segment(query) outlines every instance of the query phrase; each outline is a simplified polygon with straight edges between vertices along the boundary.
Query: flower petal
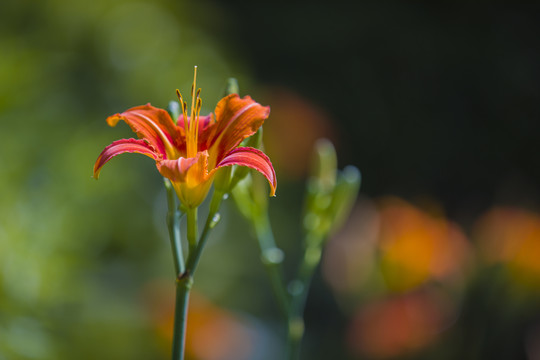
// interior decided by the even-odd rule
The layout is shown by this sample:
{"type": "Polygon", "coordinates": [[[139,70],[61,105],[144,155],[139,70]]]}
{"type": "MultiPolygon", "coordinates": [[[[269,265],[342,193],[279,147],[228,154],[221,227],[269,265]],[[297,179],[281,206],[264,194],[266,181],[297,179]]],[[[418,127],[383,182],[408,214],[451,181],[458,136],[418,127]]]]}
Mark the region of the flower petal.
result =
{"type": "MultiPolygon", "coordinates": [[[[213,113],[205,116],[199,116],[198,142],[198,150],[203,151],[208,149],[208,140],[211,133],[209,130],[215,122],[213,113]]],[[[183,131],[185,126],[184,121],[184,116],[180,115],[177,121],[177,124],[183,131]]],[[[188,118],[190,121],[191,119],[189,116],[188,118]]]]}
{"type": "Polygon", "coordinates": [[[139,153],[150,157],[156,160],[160,159],[161,155],[155,151],[152,145],[143,140],[132,139],[123,139],[115,141],[105,148],[101,153],[96,161],[94,168],[94,178],[98,179],[101,168],[111,159],[116,156],[125,153],[139,153]]]}
{"type": "Polygon", "coordinates": [[[141,139],[145,139],[160,153],[166,158],[176,155],[175,149],[180,150],[185,147],[185,137],[182,128],[176,126],[166,110],[147,105],[134,107],[122,113],[113,115],[107,118],[107,123],[111,126],[115,127],[119,120],[124,120],[138,136],[141,139]]]}
{"type": "Polygon", "coordinates": [[[189,208],[193,208],[199,206],[206,197],[212,183],[213,175],[208,175],[208,151],[198,152],[196,156],[191,158],[180,158],[176,160],[162,160],[157,162],[157,166],[160,173],[171,180],[173,185],[182,204],[189,208]]]}
{"type": "MultiPolygon", "coordinates": [[[[199,133],[204,132],[209,125],[213,123],[213,114],[208,114],[210,115],[203,116],[199,116],[199,133]]],[[[178,118],[177,122],[177,126],[182,129],[184,129],[185,125],[184,124],[184,117],[182,113],[178,118]]],[[[188,120],[192,118],[188,116],[188,120]]]]}
{"type": "Polygon", "coordinates": [[[233,165],[246,166],[258,171],[266,177],[271,187],[271,192],[270,196],[275,196],[275,194],[277,183],[276,175],[272,164],[269,158],[261,151],[257,149],[249,147],[241,147],[232,150],[225,157],[216,167],[216,169],[220,167],[233,165]]]}
{"type": "Polygon", "coordinates": [[[163,160],[158,163],[158,170],[164,177],[168,178],[173,181],[185,182],[186,177],[187,173],[190,168],[198,162],[199,157],[187,158],[182,157],[176,160],[163,160]]]}
{"type": "Polygon", "coordinates": [[[269,107],[263,106],[253,100],[248,96],[241,98],[236,94],[232,94],[220,100],[215,110],[216,123],[213,127],[208,147],[212,147],[210,163],[210,169],[214,165],[221,162],[227,154],[239,144],[244,139],[254,134],[269,115],[270,111],[269,107]]]}

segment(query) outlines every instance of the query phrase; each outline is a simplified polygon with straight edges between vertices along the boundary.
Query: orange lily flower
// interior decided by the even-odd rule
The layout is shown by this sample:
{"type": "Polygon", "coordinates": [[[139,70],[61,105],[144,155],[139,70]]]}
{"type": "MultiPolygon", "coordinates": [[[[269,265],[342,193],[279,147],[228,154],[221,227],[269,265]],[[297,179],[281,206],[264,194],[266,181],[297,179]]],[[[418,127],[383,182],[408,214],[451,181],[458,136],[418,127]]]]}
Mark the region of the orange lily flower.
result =
{"type": "Polygon", "coordinates": [[[97,159],[94,168],[94,178],[98,178],[101,168],[112,158],[123,153],[140,153],[155,160],[158,171],[165,177],[170,179],[182,204],[188,208],[194,208],[200,205],[207,195],[217,171],[226,166],[239,165],[255,169],[265,176],[271,187],[270,195],[274,197],[277,183],[275,172],[270,159],[260,150],[249,147],[238,147],[242,140],[254,134],[269,115],[270,108],[259,104],[248,96],[241,98],[236,94],[228,95],[218,102],[214,114],[199,116],[201,106],[200,89],[195,93],[195,79],[192,90],[191,116],[187,115],[187,105],[178,91],[182,113],[175,124],[166,110],[154,107],[149,104],[135,107],[107,118],[107,124],[114,126],[121,120],[125,121],[137,135],[139,139],[123,139],[115,141],[104,149],[97,159]]]}

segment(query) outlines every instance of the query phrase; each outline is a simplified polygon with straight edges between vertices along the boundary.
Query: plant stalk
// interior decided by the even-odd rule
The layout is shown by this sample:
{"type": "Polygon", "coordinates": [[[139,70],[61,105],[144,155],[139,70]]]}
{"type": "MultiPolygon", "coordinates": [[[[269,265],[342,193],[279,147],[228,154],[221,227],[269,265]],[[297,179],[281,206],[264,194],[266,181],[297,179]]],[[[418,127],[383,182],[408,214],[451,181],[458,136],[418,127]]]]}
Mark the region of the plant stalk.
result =
{"type": "Polygon", "coordinates": [[[254,224],[257,240],[261,254],[261,259],[264,265],[272,287],[273,292],[277,302],[280,311],[287,321],[289,317],[290,307],[290,300],[283,274],[282,263],[284,256],[282,250],[277,247],[270,223],[269,218],[267,213],[255,219],[254,224]]]}
{"type": "Polygon", "coordinates": [[[175,270],[175,276],[178,276],[185,271],[184,265],[184,261],[182,249],[180,229],[180,221],[182,214],[178,209],[176,198],[176,194],[169,179],[164,178],[165,188],[166,188],[168,209],[167,216],[167,223],[173,258],[175,270]]]}
{"type": "Polygon", "coordinates": [[[290,310],[288,316],[288,352],[287,359],[292,360],[296,360],[300,359],[301,345],[305,330],[304,321],[304,314],[306,302],[314,272],[320,262],[322,251],[322,239],[319,238],[315,239],[311,238],[307,242],[306,250],[302,259],[296,279],[291,282],[289,289],[291,296],[290,310]]]}
{"type": "Polygon", "coordinates": [[[189,246],[189,253],[186,262],[184,271],[178,274],[176,281],[176,295],[174,325],[173,341],[172,360],[184,360],[187,318],[190,291],[193,284],[193,277],[209,234],[211,230],[219,221],[219,216],[218,212],[224,193],[214,192],[208,216],[201,237],[197,243],[198,234],[197,221],[197,208],[187,210],[187,238],[189,246]]]}

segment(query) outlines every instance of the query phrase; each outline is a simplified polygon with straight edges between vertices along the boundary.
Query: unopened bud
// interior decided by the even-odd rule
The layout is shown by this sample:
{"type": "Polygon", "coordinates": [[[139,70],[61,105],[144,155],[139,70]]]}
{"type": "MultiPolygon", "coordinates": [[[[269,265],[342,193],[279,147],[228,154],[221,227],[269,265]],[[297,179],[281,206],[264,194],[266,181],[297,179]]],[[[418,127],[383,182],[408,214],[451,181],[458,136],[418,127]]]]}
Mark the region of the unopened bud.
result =
{"type": "Polygon", "coordinates": [[[229,78],[227,81],[227,83],[224,96],[226,96],[232,94],[239,94],[239,86],[238,82],[236,78],[229,78]]]}
{"type": "Polygon", "coordinates": [[[352,208],[356,200],[359,191],[361,180],[361,173],[355,166],[347,166],[338,176],[337,183],[332,198],[332,203],[329,209],[329,213],[333,216],[331,231],[335,231],[342,226],[349,215],[352,208]]]}
{"type": "Polygon", "coordinates": [[[170,101],[169,104],[168,109],[174,121],[176,122],[176,119],[178,119],[180,114],[180,104],[176,101],[170,101]]]}

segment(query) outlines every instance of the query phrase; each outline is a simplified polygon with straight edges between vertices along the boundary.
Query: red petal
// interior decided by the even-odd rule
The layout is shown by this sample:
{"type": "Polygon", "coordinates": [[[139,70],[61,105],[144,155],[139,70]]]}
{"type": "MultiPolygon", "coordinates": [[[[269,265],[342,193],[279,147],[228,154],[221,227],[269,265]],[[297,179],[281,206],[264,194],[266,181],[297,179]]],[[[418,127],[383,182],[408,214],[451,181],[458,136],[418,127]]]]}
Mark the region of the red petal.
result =
{"type": "Polygon", "coordinates": [[[277,183],[276,175],[272,164],[269,158],[261,151],[257,149],[248,147],[241,147],[235,149],[228,153],[225,157],[216,167],[216,168],[233,165],[246,166],[258,171],[266,177],[270,184],[271,188],[271,192],[270,196],[275,196],[275,194],[277,183]]]}
{"type": "Polygon", "coordinates": [[[167,158],[166,150],[168,145],[180,149],[184,146],[185,138],[183,133],[183,129],[175,125],[167,111],[148,105],[134,107],[122,113],[108,117],[107,121],[110,126],[115,126],[119,120],[124,120],[138,136],[141,139],[145,139],[160,153],[167,158]]]}
{"type": "MultiPolygon", "coordinates": [[[[213,116],[214,115],[211,114],[204,116],[199,116],[199,133],[204,132],[209,125],[213,122],[213,116]]],[[[183,114],[178,117],[177,124],[177,126],[183,130],[185,126],[184,122],[184,118],[183,114]]],[[[188,119],[192,119],[189,116],[188,119]]]]}
{"type": "Polygon", "coordinates": [[[123,139],[115,141],[104,149],[96,161],[94,168],[94,178],[98,178],[101,169],[109,160],[118,155],[125,153],[139,153],[150,157],[157,161],[161,156],[155,150],[154,148],[145,141],[131,138],[132,139],[123,139]]]}
{"type": "Polygon", "coordinates": [[[216,123],[213,127],[213,131],[209,141],[208,147],[214,147],[210,152],[212,156],[210,167],[215,164],[221,162],[227,154],[239,144],[244,139],[254,134],[263,123],[265,119],[269,116],[270,108],[260,105],[248,96],[241,98],[236,94],[232,94],[220,100],[215,110],[216,123]]]}
{"type": "MultiPolygon", "coordinates": [[[[213,113],[205,116],[199,116],[198,144],[198,150],[203,151],[208,149],[208,143],[209,143],[208,139],[211,133],[210,128],[215,123],[213,113]]],[[[180,115],[177,121],[177,125],[183,130],[185,126],[184,121],[184,116],[180,115]]],[[[190,119],[190,117],[187,118],[190,119]]]]}

